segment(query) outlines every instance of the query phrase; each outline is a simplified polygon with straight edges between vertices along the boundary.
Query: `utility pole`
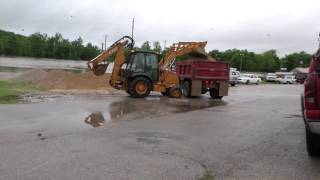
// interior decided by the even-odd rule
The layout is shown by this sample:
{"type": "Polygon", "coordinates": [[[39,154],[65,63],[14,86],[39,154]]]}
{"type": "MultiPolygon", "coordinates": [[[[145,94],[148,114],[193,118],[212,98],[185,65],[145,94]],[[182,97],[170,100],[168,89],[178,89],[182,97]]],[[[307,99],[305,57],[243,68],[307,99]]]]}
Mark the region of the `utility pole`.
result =
{"type": "Polygon", "coordinates": [[[134,38],[134,22],[135,22],[133,17],[132,24],[132,33],[131,36],[133,40],[134,38]]]}
{"type": "Polygon", "coordinates": [[[106,44],[108,36],[107,34],[105,35],[104,36],[105,40],[104,41],[104,50],[106,50],[106,44]]]}
{"type": "Polygon", "coordinates": [[[242,53],[240,53],[240,72],[242,72],[242,53]]]}
{"type": "Polygon", "coordinates": [[[164,42],[164,46],[163,50],[167,49],[166,48],[166,39],[164,42]]]}
{"type": "Polygon", "coordinates": [[[104,43],[101,43],[102,46],[101,47],[102,52],[104,49],[104,43]]]}

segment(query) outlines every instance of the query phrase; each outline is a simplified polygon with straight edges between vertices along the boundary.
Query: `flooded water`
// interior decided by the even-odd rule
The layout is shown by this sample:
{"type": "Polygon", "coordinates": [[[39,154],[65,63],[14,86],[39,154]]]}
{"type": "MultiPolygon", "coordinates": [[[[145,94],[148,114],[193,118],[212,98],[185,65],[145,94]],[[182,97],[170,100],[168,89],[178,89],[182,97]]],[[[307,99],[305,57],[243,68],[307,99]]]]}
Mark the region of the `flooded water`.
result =
{"type": "Polygon", "coordinates": [[[23,72],[32,69],[39,69],[48,70],[57,69],[61,69],[74,72],[82,72],[87,71],[86,61],[66,60],[49,59],[39,58],[17,57],[1,57],[0,55],[0,79],[8,79],[13,78],[23,72]]]}
{"type": "Polygon", "coordinates": [[[35,127],[41,131],[41,129],[47,129],[50,131],[63,131],[61,132],[77,131],[85,129],[97,128],[102,126],[111,127],[116,123],[127,121],[132,121],[144,118],[155,118],[171,114],[180,113],[217,106],[224,105],[226,102],[219,100],[213,100],[208,97],[194,98],[190,99],[184,98],[178,99],[174,99],[155,94],[144,99],[137,99],[124,96],[111,97],[110,95],[76,95],[54,95],[41,97],[41,101],[34,103],[19,104],[13,105],[0,105],[0,110],[2,112],[2,117],[7,117],[11,119],[25,119],[25,122],[31,125],[36,123],[35,127]],[[16,108],[19,108],[20,113],[16,113],[16,108]]]}
{"type": "Polygon", "coordinates": [[[106,109],[99,112],[92,112],[85,118],[84,122],[91,125],[93,127],[98,127],[104,124],[113,123],[121,121],[130,121],[138,119],[147,118],[154,118],[170,114],[181,113],[217,106],[224,105],[227,103],[220,100],[213,100],[208,97],[202,97],[189,99],[185,98],[178,99],[174,99],[166,97],[155,95],[144,99],[136,99],[128,97],[121,97],[114,101],[109,104],[106,109]],[[89,116],[91,120],[91,124],[86,122],[89,116]]]}
{"type": "Polygon", "coordinates": [[[87,68],[86,61],[76,60],[64,60],[39,58],[19,57],[0,57],[0,67],[5,67],[26,68],[30,68],[51,69],[79,69],[77,70],[85,69],[87,68]]]}
{"type": "MultiPolygon", "coordinates": [[[[0,79],[9,79],[14,77],[27,70],[33,69],[54,70],[63,70],[75,72],[83,72],[88,71],[87,65],[86,63],[87,61],[78,60],[74,60],[52,59],[39,58],[21,57],[1,57],[0,55],[0,79]]],[[[113,63],[110,63],[106,71],[106,73],[111,73],[113,68],[113,63]]]]}

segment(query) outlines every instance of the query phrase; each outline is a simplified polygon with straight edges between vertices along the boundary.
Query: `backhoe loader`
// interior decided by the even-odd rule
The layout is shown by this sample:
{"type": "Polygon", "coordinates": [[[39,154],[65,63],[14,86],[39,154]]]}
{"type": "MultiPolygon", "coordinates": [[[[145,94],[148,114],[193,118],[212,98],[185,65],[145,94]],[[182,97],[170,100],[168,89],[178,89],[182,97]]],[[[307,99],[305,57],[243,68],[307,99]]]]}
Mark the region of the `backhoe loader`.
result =
{"type": "Polygon", "coordinates": [[[176,72],[172,71],[170,66],[177,56],[189,54],[197,56],[207,57],[204,48],[207,42],[181,42],[173,44],[160,61],[159,60],[159,56],[156,52],[140,51],[134,50],[134,40],[129,36],[124,36],[113,44],[110,47],[93,59],[87,62],[88,67],[97,76],[105,74],[105,72],[109,64],[106,62],[107,58],[114,57],[114,65],[109,83],[111,87],[121,90],[125,90],[130,96],[137,98],[143,98],[149,95],[151,91],[156,91],[174,98],[177,98],[181,96],[180,83],[179,78],[176,72]],[[125,49],[129,50],[128,58],[125,57],[125,49]]]}

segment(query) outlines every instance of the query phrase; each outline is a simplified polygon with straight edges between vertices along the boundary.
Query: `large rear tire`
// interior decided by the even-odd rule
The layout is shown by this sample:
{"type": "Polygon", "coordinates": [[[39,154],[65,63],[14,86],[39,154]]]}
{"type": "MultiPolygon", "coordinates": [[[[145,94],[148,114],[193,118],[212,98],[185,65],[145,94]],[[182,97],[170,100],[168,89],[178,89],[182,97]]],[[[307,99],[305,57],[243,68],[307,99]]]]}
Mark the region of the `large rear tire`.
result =
{"type": "Polygon", "coordinates": [[[307,151],[309,155],[309,156],[313,157],[318,156],[316,157],[320,156],[320,140],[316,138],[320,138],[318,136],[314,134],[307,128],[306,129],[306,145],[307,151]]]}
{"type": "Polygon", "coordinates": [[[147,78],[143,77],[137,77],[130,82],[129,92],[131,92],[131,96],[135,98],[143,98],[149,95],[151,90],[151,83],[147,78]]]}

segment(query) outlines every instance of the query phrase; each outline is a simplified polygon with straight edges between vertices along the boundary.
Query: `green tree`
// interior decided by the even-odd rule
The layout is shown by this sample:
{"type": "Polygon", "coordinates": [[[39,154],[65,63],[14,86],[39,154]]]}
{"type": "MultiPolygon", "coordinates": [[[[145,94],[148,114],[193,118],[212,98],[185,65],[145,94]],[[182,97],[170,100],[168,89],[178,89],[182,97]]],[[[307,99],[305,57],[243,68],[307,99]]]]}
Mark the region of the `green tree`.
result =
{"type": "Polygon", "coordinates": [[[142,44],[140,49],[144,51],[150,51],[151,49],[151,47],[149,41],[147,41],[142,44]]]}
{"type": "Polygon", "coordinates": [[[159,41],[155,41],[154,43],[153,41],[153,51],[160,53],[161,53],[162,49],[159,41]]]}
{"type": "Polygon", "coordinates": [[[297,67],[308,67],[310,63],[310,61],[312,57],[312,55],[307,53],[303,51],[296,53],[292,53],[287,55],[281,59],[281,60],[283,67],[287,68],[288,72],[289,71],[297,67]]]}
{"type": "Polygon", "coordinates": [[[100,53],[97,47],[91,44],[84,46],[82,38],[80,37],[77,39],[70,42],[69,40],[64,38],[60,33],[56,33],[54,36],[50,37],[45,34],[35,33],[29,36],[18,35],[11,32],[0,30],[0,55],[11,55],[22,56],[43,57],[47,58],[68,59],[79,59],[86,60],[91,59],[100,53]]]}
{"type": "Polygon", "coordinates": [[[38,32],[39,33],[36,33],[32,34],[29,38],[31,49],[31,56],[36,57],[46,57],[46,52],[47,40],[47,36],[46,34],[42,34],[38,32]]]}
{"type": "Polygon", "coordinates": [[[261,54],[257,54],[253,52],[250,52],[246,50],[232,49],[230,49],[225,51],[213,50],[209,52],[209,55],[218,60],[222,61],[226,61],[230,62],[231,66],[243,71],[250,71],[254,72],[257,71],[261,71],[272,72],[278,70],[280,65],[280,61],[277,55],[275,50],[270,50],[265,52],[261,54]]]}
{"type": "Polygon", "coordinates": [[[16,37],[17,36],[11,35],[8,38],[8,42],[7,40],[8,45],[6,49],[6,54],[11,55],[19,55],[19,50],[20,46],[19,48],[20,45],[16,37]]]}
{"type": "Polygon", "coordinates": [[[280,69],[279,64],[279,59],[277,55],[275,50],[270,50],[260,54],[259,54],[257,58],[259,62],[258,69],[259,71],[266,72],[273,72],[280,69]]]}

